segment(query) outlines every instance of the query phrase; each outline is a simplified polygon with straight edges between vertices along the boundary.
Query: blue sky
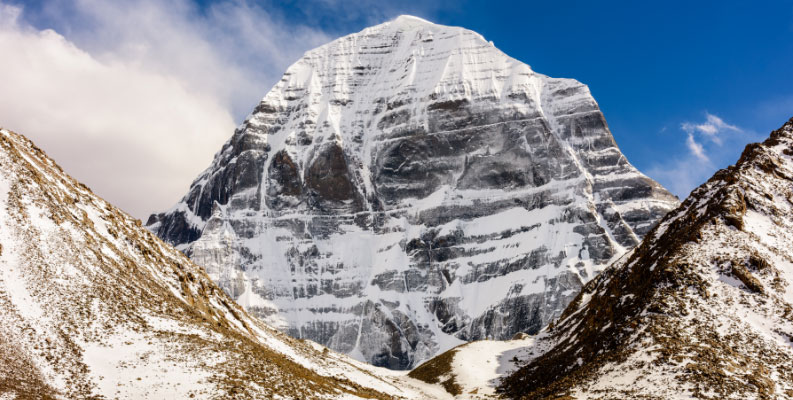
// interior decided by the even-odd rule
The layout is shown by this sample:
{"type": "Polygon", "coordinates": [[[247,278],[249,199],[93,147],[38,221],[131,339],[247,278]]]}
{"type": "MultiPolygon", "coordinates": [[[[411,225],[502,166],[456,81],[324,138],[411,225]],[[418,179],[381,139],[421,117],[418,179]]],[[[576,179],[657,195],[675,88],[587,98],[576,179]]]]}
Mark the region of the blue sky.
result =
{"type": "MultiPolygon", "coordinates": [[[[61,81],[79,81],[80,71],[42,68],[30,82],[55,81],[38,85],[36,95],[24,84],[0,88],[16,97],[14,108],[0,103],[0,123],[31,136],[79,179],[139,217],[174,203],[240,121],[289,65],[307,50],[332,39],[403,14],[416,15],[440,24],[463,26],[481,33],[507,54],[531,65],[535,71],[555,77],[575,78],[588,85],[602,109],[619,146],[634,165],[682,197],[717,170],[735,161],[746,143],[762,139],[793,115],[793,1],[736,2],[593,2],[575,1],[559,2],[439,1],[392,2],[324,0],[304,1],[170,1],[134,0],[123,2],[88,0],[0,1],[0,30],[13,35],[6,43],[30,42],[31,53],[23,60],[42,58],[45,65],[76,65],[72,58],[87,58],[106,79],[94,90],[86,90],[85,108],[97,103],[104,108],[105,126],[90,120],[73,122],[87,111],[59,97],[61,81]],[[115,128],[131,125],[123,116],[114,117],[103,88],[118,87],[114,93],[130,93],[124,106],[150,116],[125,133],[109,133],[115,128]],[[100,150],[109,146],[103,134],[130,142],[124,151],[95,160],[81,153],[64,131],[100,150]],[[193,146],[174,153],[150,151],[146,142],[171,135],[174,144],[186,141],[171,124],[190,126],[193,146]],[[41,107],[18,105],[28,95],[32,104],[46,98],[59,107],[69,107],[68,118],[50,121],[60,129],[55,133],[43,120],[41,107]],[[177,102],[186,104],[163,117],[149,108],[170,109],[177,102]],[[108,172],[137,181],[133,191],[108,172]],[[55,45],[65,46],[67,56],[49,54],[55,45]],[[157,92],[136,94],[141,86],[157,88],[157,92]],[[152,168],[142,171],[140,159],[149,160],[152,168]],[[142,129],[152,133],[138,141],[142,129]],[[178,121],[175,115],[193,114],[178,121]]],[[[21,63],[17,69],[0,73],[23,75],[36,68],[21,63]]],[[[81,87],[90,87],[96,79],[83,77],[81,87]]]]}

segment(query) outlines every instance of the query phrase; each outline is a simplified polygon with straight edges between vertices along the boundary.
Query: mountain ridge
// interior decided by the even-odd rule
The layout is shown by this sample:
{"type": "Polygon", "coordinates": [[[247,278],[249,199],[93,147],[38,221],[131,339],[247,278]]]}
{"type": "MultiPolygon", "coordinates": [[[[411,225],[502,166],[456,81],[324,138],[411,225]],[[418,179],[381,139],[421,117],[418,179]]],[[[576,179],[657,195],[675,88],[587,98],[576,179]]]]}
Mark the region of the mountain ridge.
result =
{"type": "Polygon", "coordinates": [[[536,350],[527,365],[504,380],[501,389],[508,397],[540,399],[563,395],[615,398],[628,395],[649,398],[793,398],[790,373],[793,362],[793,262],[789,251],[793,220],[793,118],[762,142],[748,145],[735,165],[717,172],[709,181],[693,191],[690,197],[659,224],[633,253],[614,265],[588,285],[543,338],[537,338],[536,350]]]}
{"type": "Polygon", "coordinates": [[[67,174],[27,138],[0,128],[0,392],[4,398],[235,398],[279,397],[310,398],[444,398],[443,394],[395,373],[365,365],[311,343],[290,338],[251,317],[210,280],[202,268],[143,228],[142,223],[109,204],[67,174]]]}

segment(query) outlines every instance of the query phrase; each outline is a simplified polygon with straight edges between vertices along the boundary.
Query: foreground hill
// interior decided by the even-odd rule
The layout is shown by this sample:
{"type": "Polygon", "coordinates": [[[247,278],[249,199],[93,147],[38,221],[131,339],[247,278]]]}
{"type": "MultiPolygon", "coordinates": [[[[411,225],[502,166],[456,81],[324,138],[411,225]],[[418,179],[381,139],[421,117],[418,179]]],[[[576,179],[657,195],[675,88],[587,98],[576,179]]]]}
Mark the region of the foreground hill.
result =
{"type": "Polygon", "coordinates": [[[665,213],[678,205],[677,199],[633,167],[621,153],[590,90],[577,80],[546,77],[507,55],[476,32],[403,16],[310,50],[291,67],[244,121],[177,205],[166,212],[152,216],[146,225],[160,237],[182,249],[247,310],[295,337],[309,339],[377,365],[405,370],[438,352],[467,341],[487,338],[508,339],[517,332],[535,333],[560,314],[584,284],[643,237],[665,213]]]}
{"type": "Polygon", "coordinates": [[[443,396],[395,373],[367,366],[310,343],[292,339],[252,318],[209,279],[202,269],[142,227],[140,223],[93,194],[89,189],[68,176],[51,160],[23,136],[0,129],[0,398],[38,399],[61,398],[223,398],[427,398],[443,396]]]}
{"type": "Polygon", "coordinates": [[[633,398],[793,399],[793,119],[760,144],[748,145],[736,165],[718,172],[708,182],[696,189],[678,209],[666,216],[637,249],[587,286],[538,346],[542,354],[507,379],[501,389],[510,397],[551,398],[564,394],[580,398],[633,398]]]}
{"type": "Polygon", "coordinates": [[[429,382],[439,383],[461,398],[482,398],[499,394],[514,399],[793,399],[793,119],[760,144],[748,145],[736,164],[715,174],[649,233],[640,246],[588,283],[559,319],[537,337],[502,343],[489,341],[464,345],[417,368],[411,375],[429,382]]]}

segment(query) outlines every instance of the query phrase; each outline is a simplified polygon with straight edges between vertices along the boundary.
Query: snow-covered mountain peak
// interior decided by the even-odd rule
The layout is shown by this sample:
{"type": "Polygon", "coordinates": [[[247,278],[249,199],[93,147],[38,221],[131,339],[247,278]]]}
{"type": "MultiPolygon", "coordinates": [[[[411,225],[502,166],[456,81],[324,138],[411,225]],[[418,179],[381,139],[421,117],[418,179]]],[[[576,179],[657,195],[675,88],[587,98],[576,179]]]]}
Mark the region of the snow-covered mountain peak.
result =
{"type": "MultiPolygon", "coordinates": [[[[355,113],[369,112],[368,118],[392,110],[422,111],[421,104],[436,100],[440,102],[486,97],[502,101],[510,96],[531,96],[538,103],[542,76],[536,76],[527,65],[511,58],[496,48],[477,33],[463,28],[438,25],[415,17],[403,16],[396,19],[338,39],[308,52],[298,61],[287,69],[283,79],[268,93],[262,102],[287,107],[296,101],[305,104],[308,99],[307,117],[310,122],[319,126],[328,125],[323,136],[340,140],[361,133],[353,123],[370,123],[366,115],[340,115],[346,112],[355,113]],[[388,94],[389,104],[377,103],[384,100],[383,94],[388,94]]],[[[417,113],[414,124],[427,123],[427,113],[417,113]]],[[[246,121],[254,127],[259,122],[255,113],[246,121]]],[[[521,107],[518,100],[514,106],[521,107]]]]}
{"type": "Polygon", "coordinates": [[[463,29],[461,28],[453,27],[436,24],[420,17],[404,14],[405,15],[400,15],[390,20],[377,25],[372,26],[365,29],[359,33],[355,33],[346,36],[360,35],[365,32],[367,33],[378,32],[403,32],[415,30],[424,31],[437,31],[445,29],[463,29]]]}
{"type": "Polygon", "coordinates": [[[392,23],[411,26],[412,25],[424,25],[439,26],[427,20],[420,17],[414,16],[412,15],[402,14],[385,24],[392,23]]]}
{"type": "Polygon", "coordinates": [[[437,352],[467,340],[510,337],[517,331],[535,332],[558,314],[580,286],[640,239],[663,214],[677,204],[677,199],[637,170],[621,154],[596,103],[586,86],[574,80],[549,78],[503,53],[474,31],[403,17],[338,39],[308,52],[291,67],[235,132],[179,204],[167,212],[150,216],[148,227],[183,250],[249,310],[296,337],[309,338],[378,365],[406,369],[437,352]]]}
{"type": "MultiPolygon", "coordinates": [[[[488,44],[495,49],[483,36],[476,32],[460,27],[442,25],[431,22],[422,18],[410,15],[401,15],[393,19],[380,24],[369,27],[361,31],[344,36],[311,50],[307,51],[303,56],[309,56],[316,53],[320,53],[347,41],[353,41],[357,44],[364,47],[382,44],[383,40],[415,45],[412,41],[417,39],[426,44],[433,42],[435,34],[439,34],[443,37],[460,39],[461,35],[477,39],[484,44],[488,44]]],[[[438,49],[447,49],[454,46],[455,41],[450,41],[438,49]]],[[[426,46],[425,49],[434,49],[434,46],[426,46]]],[[[464,42],[458,41],[458,45],[464,42]]]]}

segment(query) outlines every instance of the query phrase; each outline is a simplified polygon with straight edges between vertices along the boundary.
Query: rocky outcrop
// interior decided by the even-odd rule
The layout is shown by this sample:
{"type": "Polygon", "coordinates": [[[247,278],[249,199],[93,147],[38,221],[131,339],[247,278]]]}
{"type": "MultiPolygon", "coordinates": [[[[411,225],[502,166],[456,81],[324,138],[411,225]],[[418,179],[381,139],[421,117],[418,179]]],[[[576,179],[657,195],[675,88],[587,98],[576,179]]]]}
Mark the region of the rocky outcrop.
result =
{"type": "Polygon", "coordinates": [[[635,250],[587,284],[550,330],[544,331],[526,351],[523,366],[505,379],[499,389],[506,397],[528,399],[575,398],[601,398],[792,399],[793,391],[793,249],[793,118],[761,144],[748,145],[736,164],[716,173],[709,181],[693,191],[679,208],[669,213],[635,250]]]}
{"type": "Polygon", "coordinates": [[[146,226],[190,256],[245,308],[295,337],[310,339],[376,364],[403,369],[461,342],[486,338],[509,338],[518,332],[535,333],[559,314],[584,283],[638,242],[678,200],[633,167],[620,152],[597,105],[586,86],[574,80],[550,78],[509,57],[474,32],[404,16],[313,49],[291,67],[234,134],[179,204],[170,211],[152,216],[146,226]]]}

